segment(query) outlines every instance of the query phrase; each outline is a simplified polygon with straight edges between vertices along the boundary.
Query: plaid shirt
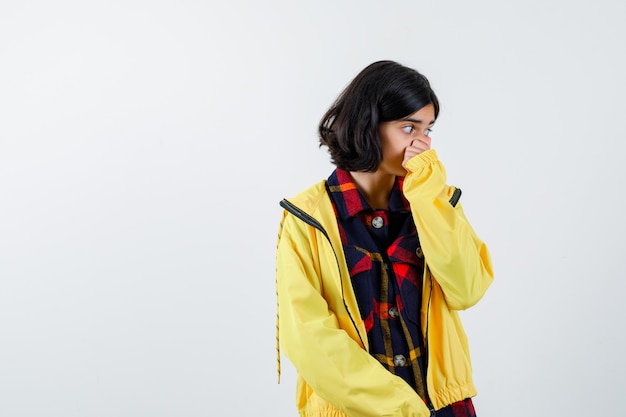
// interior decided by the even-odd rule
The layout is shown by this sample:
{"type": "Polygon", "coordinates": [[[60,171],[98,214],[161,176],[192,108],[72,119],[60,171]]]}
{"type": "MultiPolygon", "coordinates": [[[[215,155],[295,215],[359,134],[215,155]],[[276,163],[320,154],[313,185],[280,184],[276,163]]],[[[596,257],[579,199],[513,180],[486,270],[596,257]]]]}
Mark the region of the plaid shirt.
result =
{"type": "MultiPolygon", "coordinates": [[[[348,172],[337,168],[328,179],[327,188],[334,206],[344,251],[361,316],[365,323],[371,354],[389,371],[405,380],[427,402],[425,371],[427,363],[420,320],[420,310],[422,294],[423,259],[416,229],[411,215],[409,203],[402,194],[402,178],[398,177],[390,194],[388,210],[373,210],[361,195],[348,172]]],[[[470,398],[437,411],[437,417],[472,417],[476,415],[470,398]]]]}

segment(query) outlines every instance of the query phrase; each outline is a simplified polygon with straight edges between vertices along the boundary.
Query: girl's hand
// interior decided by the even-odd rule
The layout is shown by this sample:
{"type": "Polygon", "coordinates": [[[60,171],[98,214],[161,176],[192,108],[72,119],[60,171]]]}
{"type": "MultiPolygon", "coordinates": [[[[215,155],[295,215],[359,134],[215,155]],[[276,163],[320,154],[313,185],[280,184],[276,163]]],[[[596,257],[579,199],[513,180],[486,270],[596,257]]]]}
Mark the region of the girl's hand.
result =
{"type": "Polygon", "coordinates": [[[404,157],[402,165],[406,170],[406,164],[408,160],[417,155],[425,151],[430,149],[431,145],[431,137],[424,135],[422,137],[413,140],[409,146],[405,150],[404,157]]]}

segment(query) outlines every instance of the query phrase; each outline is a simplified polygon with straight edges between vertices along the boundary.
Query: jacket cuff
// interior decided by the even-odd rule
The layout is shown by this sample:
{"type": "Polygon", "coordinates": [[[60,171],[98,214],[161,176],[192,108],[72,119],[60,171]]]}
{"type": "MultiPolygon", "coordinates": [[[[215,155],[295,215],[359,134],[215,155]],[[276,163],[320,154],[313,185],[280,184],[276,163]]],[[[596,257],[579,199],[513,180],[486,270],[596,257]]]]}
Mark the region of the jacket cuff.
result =
{"type": "Polygon", "coordinates": [[[429,149],[413,157],[404,165],[408,172],[413,172],[431,164],[439,161],[438,156],[435,149],[429,149]]]}

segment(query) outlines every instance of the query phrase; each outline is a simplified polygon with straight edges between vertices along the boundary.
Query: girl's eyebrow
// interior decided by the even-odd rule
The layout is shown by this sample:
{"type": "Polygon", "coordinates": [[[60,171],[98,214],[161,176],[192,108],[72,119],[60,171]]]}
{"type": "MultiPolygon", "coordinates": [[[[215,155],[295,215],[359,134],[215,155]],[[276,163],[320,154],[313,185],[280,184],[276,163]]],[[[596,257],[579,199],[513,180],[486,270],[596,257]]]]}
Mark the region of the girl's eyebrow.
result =
{"type": "MultiPolygon", "coordinates": [[[[406,121],[418,124],[422,124],[422,120],[415,119],[411,118],[405,118],[400,120],[405,121],[406,121]]],[[[429,124],[429,125],[433,125],[435,122],[435,120],[432,120],[429,124]]]]}

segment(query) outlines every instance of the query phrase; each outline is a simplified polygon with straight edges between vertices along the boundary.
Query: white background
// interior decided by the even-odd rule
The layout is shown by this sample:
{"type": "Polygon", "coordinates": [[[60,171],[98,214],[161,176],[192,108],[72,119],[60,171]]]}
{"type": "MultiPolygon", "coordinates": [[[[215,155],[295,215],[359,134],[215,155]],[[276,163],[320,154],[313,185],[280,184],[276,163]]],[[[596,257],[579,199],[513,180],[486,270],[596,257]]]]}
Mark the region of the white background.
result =
{"type": "Polygon", "coordinates": [[[475,400],[479,417],[625,415],[624,302],[624,153],[626,100],[624,3],[620,0],[576,1],[292,1],[29,1],[3,0],[0,4],[0,415],[4,417],[41,416],[295,416],[293,368],[283,357],[283,382],[276,384],[274,256],[281,200],[327,176],[332,169],[326,151],[317,147],[316,127],[321,116],[344,86],[369,62],[390,58],[425,73],[439,97],[443,109],[433,133],[433,145],[448,169],[448,182],[463,189],[464,210],[492,253],[497,279],[480,304],[462,314],[471,345],[478,395],[475,400]]]}

